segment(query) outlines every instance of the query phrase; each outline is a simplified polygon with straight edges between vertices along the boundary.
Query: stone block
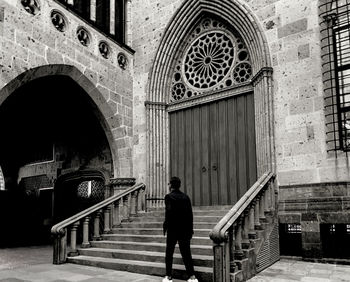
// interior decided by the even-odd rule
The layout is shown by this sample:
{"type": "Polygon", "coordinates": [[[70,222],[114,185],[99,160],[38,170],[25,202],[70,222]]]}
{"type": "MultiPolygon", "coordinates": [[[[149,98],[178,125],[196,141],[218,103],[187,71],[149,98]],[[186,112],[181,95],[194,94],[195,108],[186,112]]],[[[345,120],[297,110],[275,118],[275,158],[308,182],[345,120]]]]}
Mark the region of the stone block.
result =
{"type": "Polygon", "coordinates": [[[278,215],[279,221],[279,223],[300,223],[301,219],[301,217],[300,213],[290,213],[288,214],[280,214],[278,215]]]}
{"type": "Polygon", "coordinates": [[[112,91],[110,93],[110,99],[119,104],[121,103],[121,96],[118,94],[112,91]]]}
{"type": "Polygon", "coordinates": [[[302,242],[306,244],[312,243],[315,244],[319,244],[321,243],[320,232],[302,232],[302,242]]]}
{"type": "Polygon", "coordinates": [[[336,198],[324,199],[321,198],[317,199],[313,199],[309,200],[308,205],[308,209],[311,211],[341,211],[342,209],[342,199],[340,198],[336,198]]]}
{"type": "Polygon", "coordinates": [[[97,83],[97,73],[94,71],[88,68],[87,67],[84,73],[84,74],[95,86],[97,83]]]}
{"type": "Polygon", "coordinates": [[[113,129],[121,127],[123,123],[123,117],[118,114],[115,114],[117,115],[111,117],[107,119],[107,121],[110,127],[111,128],[113,129]]]}
{"type": "Polygon", "coordinates": [[[307,203],[304,201],[295,201],[289,200],[284,202],[284,211],[288,212],[297,212],[306,211],[307,209],[307,203]]]}
{"type": "Polygon", "coordinates": [[[75,52],[75,60],[81,64],[87,67],[88,68],[92,67],[91,66],[91,62],[89,57],[77,50],[75,52]]]}
{"type": "Polygon", "coordinates": [[[100,93],[106,102],[107,101],[110,99],[110,93],[109,89],[106,88],[100,85],[98,85],[97,88],[100,93]]]}
{"type": "Polygon", "coordinates": [[[259,19],[263,21],[264,20],[272,17],[276,15],[276,9],[274,3],[263,8],[258,11],[257,10],[257,15],[259,19]]]}
{"type": "Polygon", "coordinates": [[[113,81],[109,79],[105,76],[103,75],[99,75],[98,78],[98,83],[111,90],[112,91],[116,91],[116,83],[113,81]]]}
{"type": "Polygon", "coordinates": [[[25,48],[19,45],[7,40],[3,40],[1,44],[2,50],[8,53],[10,53],[14,56],[21,59],[26,60],[28,59],[28,50],[25,48]]]}
{"type": "Polygon", "coordinates": [[[305,45],[300,45],[298,48],[298,56],[299,60],[306,59],[304,58],[309,58],[310,56],[310,45],[308,44],[303,44],[305,45]]]}
{"type": "Polygon", "coordinates": [[[307,29],[307,20],[308,19],[304,18],[288,24],[287,24],[279,28],[278,29],[278,38],[281,38],[294,34],[304,31],[307,29]]]}
{"type": "Polygon", "coordinates": [[[130,99],[123,97],[122,98],[122,103],[123,105],[128,107],[131,108],[133,107],[133,101],[130,99]]]}
{"type": "Polygon", "coordinates": [[[55,49],[56,43],[56,36],[52,33],[46,32],[48,31],[43,30],[43,28],[34,27],[33,30],[33,39],[34,39],[51,48],[55,49]]]}
{"type": "Polygon", "coordinates": [[[305,183],[315,183],[319,182],[317,170],[315,169],[305,169],[301,170],[297,170],[285,171],[278,172],[278,178],[280,185],[287,185],[305,183]]]}
{"type": "Polygon", "coordinates": [[[126,127],[118,127],[120,128],[116,128],[112,130],[113,135],[115,139],[123,138],[123,137],[127,136],[127,131],[126,127]]]}
{"type": "Polygon", "coordinates": [[[320,223],[339,224],[349,224],[349,213],[345,210],[342,212],[321,212],[318,214],[320,223]]]}
{"type": "Polygon", "coordinates": [[[17,44],[19,44],[23,47],[32,51],[33,52],[38,54],[41,55],[45,53],[45,45],[41,43],[37,40],[27,34],[18,32],[16,32],[16,40],[17,44]]]}
{"type": "Polygon", "coordinates": [[[301,221],[316,221],[318,220],[317,215],[316,213],[312,213],[308,212],[310,213],[302,213],[301,216],[301,221]]]}
{"type": "Polygon", "coordinates": [[[313,112],[314,108],[313,107],[314,104],[313,99],[308,98],[306,99],[295,100],[290,102],[290,115],[304,114],[307,113],[313,112]]]}

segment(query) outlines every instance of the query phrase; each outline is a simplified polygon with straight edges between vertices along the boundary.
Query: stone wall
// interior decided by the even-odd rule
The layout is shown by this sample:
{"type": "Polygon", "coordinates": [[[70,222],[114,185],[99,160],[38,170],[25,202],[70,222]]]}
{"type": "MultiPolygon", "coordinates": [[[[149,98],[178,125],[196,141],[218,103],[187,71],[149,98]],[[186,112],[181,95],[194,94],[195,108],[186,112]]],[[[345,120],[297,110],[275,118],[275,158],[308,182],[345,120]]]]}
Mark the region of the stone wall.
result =
{"type": "Polygon", "coordinates": [[[105,128],[114,158],[114,177],[131,177],[133,172],[132,161],[133,102],[132,91],[132,53],[108,38],[79,18],[55,2],[50,0],[40,1],[41,5],[39,12],[34,15],[27,12],[23,7],[20,0],[0,1],[0,90],[0,105],[14,89],[5,88],[12,82],[17,88],[24,82],[46,74],[37,74],[41,71],[29,72],[32,77],[27,77],[15,80],[18,76],[35,68],[50,65],[73,66],[73,73],[58,73],[59,71],[52,73],[46,68],[47,75],[61,74],[71,76],[87,93],[93,100],[101,113],[101,123],[105,128]],[[68,20],[65,32],[59,32],[51,22],[51,13],[53,9],[60,11],[68,20]],[[86,47],[81,44],[77,38],[76,31],[79,26],[85,27],[90,34],[90,44],[86,47]],[[109,58],[102,57],[97,46],[102,39],[109,44],[111,51],[109,58]],[[116,56],[121,52],[125,54],[129,63],[125,70],[119,67],[116,56]]]}
{"type": "Polygon", "coordinates": [[[322,258],[322,244],[320,228],[320,224],[326,223],[333,224],[349,224],[350,196],[350,182],[341,182],[337,183],[323,183],[311,185],[303,185],[279,186],[280,195],[279,216],[279,222],[293,224],[297,223],[301,225],[302,243],[302,252],[304,257],[313,258],[322,258]]]}
{"type": "MultiPolygon", "coordinates": [[[[276,161],[277,178],[280,185],[327,182],[332,181],[344,181],[349,178],[348,159],[346,155],[341,153],[336,157],[326,151],[326,140],[324,110],[324,101],[320,47],[320,39],[318,1],[314,0],[300,0],[296,1],[280,0],[246,0],[241,3],[249,7],[263,28],[266,36],[273,67],[273,72],[275,135],[276,161]]],[[[146,134],[146,112],[144,104],[149,73],[162,35],[171,18],[183,1],[133,1],[132,5],[133,17],[133,47],[136,51],[134,73],[134,124],[134,160],[142,160],[135,166],[134,173],[136,177],[145,178],[145,153],[147,149],[146,134]]]]}

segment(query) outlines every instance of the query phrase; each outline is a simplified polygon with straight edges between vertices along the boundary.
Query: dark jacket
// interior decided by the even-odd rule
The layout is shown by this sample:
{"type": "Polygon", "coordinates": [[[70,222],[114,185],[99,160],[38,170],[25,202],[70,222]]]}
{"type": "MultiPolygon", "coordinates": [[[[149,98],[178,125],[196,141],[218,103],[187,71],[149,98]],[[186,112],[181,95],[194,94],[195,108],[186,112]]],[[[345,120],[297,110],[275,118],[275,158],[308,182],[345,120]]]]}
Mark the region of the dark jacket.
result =
{"type": "Polygon", "coordinates": [[[163,231],[168,233],[168,235],[173,235],[179,238],[189,239],[192,238],[193,232],[193,217],[191,201],[187,195],[179,190],[174,190],[165,196],[165,220],[163,226],[163,231]]]}

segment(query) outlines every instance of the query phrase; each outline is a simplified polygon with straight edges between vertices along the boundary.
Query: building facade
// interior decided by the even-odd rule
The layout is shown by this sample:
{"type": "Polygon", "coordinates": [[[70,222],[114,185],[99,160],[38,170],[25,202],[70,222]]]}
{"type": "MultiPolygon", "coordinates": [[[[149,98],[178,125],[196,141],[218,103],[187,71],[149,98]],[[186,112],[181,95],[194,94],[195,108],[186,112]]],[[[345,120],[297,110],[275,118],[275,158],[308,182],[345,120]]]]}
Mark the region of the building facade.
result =
{"type": "MultiPolygon", "coordinates": [[[[342,252],[336,242],[350,237],[350,204],[347,122],[348,101],[347,94],[347,61],[349,34],[349,3],[345,0],[297,0],[220,0],[105,1],[1,0],[0,5],[0,117],[1,130],[0,153],[0,189],[4,199],[19,197],[17,193],[52,202],[44,219],[49,227],[55,210],[54,187],[60,177],[80,171],[99,171],[98,176],[87,173],[86,181],[98,180],[108,184],[111,179],[134,179],[147,184],[147,195],[152,205],[160,207],[167,188],[169,175],[179,175],[194,205],[232,205],[267,171],[275,172],[278,185],[281,254],[311,258],[350,258],[348,250],[342,252]],[[287,248],[291,239],[296,248],[287,248]],[[332,240],[332,249],[324,242],[332,240]],[[10,197],[9,191],[19,191],[10,197]]],[[[111,193],[103,191],[105,198],[111,193]]]]}

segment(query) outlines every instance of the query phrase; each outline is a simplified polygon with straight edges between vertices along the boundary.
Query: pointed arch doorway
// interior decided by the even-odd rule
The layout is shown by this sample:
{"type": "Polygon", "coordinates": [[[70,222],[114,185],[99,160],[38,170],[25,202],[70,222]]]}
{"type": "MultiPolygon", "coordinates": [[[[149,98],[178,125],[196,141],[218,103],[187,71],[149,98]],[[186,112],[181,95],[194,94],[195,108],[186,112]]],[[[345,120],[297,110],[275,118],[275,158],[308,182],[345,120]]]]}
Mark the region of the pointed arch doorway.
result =
{"type": "MultiPolygon", "coordinates": [[[[234,204],[259,176],[274,169],[274,149],[272,72],[271,61],[264,33],[249,9],[238,1],[222,0],[190,0],[184,2],[168,25],[160,43],[154,62],[148,88],[147,112],[148,152],[148,197],[153,198],[162,198],[168,192],[166,183],[171,175],[177,174],[183,179],[184,189],[191,197],[195,205],[234,204]]],[[[161,201],[153,206],[163,205],[161,201]]]]}
{"type": "Polygon", "coordinates": [[[214,205],[227,205],[237,201],[256,180],[255,125],[254,100],[253,90],[245,92],[237,91],[245,83],[250,79],[252,74],[250,57],[244,42],[234,30],[230,30],[223,22],[207,16],[200,21],[189,35],[182,49],[183,51],[178,53],[176,66],[172,76],[172,83],[169,107],[170,175],[178,175],[182,181],[182,187],[192,200],[193,205],[209,206],[214,205]]]}

